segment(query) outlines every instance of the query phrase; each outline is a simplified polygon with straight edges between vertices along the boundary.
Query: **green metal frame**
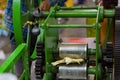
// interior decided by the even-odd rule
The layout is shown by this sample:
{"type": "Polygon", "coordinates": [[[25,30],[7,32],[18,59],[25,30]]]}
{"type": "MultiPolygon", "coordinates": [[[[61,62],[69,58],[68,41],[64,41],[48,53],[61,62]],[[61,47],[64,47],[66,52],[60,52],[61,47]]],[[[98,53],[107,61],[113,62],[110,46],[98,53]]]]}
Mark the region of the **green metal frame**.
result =
{"type": "MultiPolygon", "coordinates": [[[[114,10],[104,10],[102,6],[92,7],[88,7],[88,10],[87,7],[73,7],[71,8],[61,7],[56,6],[49,11],[51,12],[44,12],[44,16],[45,15],[47,16],[46,20],[42,23],[41,22],[40,28],[41,26],[44,30],[45,28],[45,34],[48,34],[47,31],[48,30],[52,28],[54,30],[56,28],[94,28],[96,32],[96,49],[94,50],[89,49],[89,50],[91,53],[92,54],[96,56],[96,68],[90,69],[89,67],[88,69],[88,73],[92,73],[96,75],[96,80],[101,80],[101,78],[102,72],[100,63],[98,62],[100,58],[101,59],[102,58],[102,54],[100,50],[99,39],[100,41],[100,29],[101,27],[100,22],[102,22],[104,18],[109,18],[114,17],[114,10]],[[71,24],[50,24],[46,22],[50,20],[48,19],[52,17],[54,18],[58,17],[56,18],[60,17],[64,18],[69,17],[77,17],[77,18],[79,17],[96,18],[96,23],[93,25],[87,25],[71,24]],[[71,10],[75,10],[76,11],[71,11],[71,10]],[[81,10],[76,10],[79,9],[81,10]],[[63,11],[58,11],[61,10],[63,11]],[[92,9],[93,8],[95,9],[92,9]]],[[[52,59],[49,58],[53,57],[50,55],[54,55],[48,50],[47,52],[47,47],[49,44],[46,45],[45,43],[45,47],[46,51],[45,49],[46,67],[46,72],[43,79],[46,80],[53,80],[52,77],[52,72],[53,68],[51,64],[52,60],[51,62],[52,59]]],[[[45,41],[46,41],[50,40],[47,38],[50,36],[45,35],[44,38],[45,36],[45,41]]],[[[51,49],[51,51],[55,51],[53,50],[51,49]]]]}
{"type": "MultiPolygon", "coordinates": [[[[109,10],[104,10],[102,6],[91,7],[87,6],[79,7],[73,7],[69,8],[65,7],[61,7],[57,5],[55,5],[55,6],[51,8],[50,12],[43,12],[43,13],[46,18],[44,21],[40,21],[39,23],[39,27],[41,31],[41,33],[38,37],[38,40],[36,41],[43,41],[45,44],[45,59],[46,71],[44,75],[43,80],[53,80],[52,72],[54,71],[55,67],[54,68],[51,64],[51,62],[55,61],[54,57],[53,56],[58,54],[54,52],[58,51],[57,50],[59,36],[58,31],[59,28],[94,28],[96,32],[96,49],[89,49],[89,55],[95,55],[96,57],[96,67],[94,68],[88,68],[88,73],[95,74],[96,76],[96,80],[101,80],[101,66],[98,60],[101,59],[102,54],[99,48],[100,33],[99,33],[101,26],[99,23],[103,21],[104,18],[110,18],[114,17],[115,13],[115,12],[113,9],[109,10]],[[72,17],[76,18],[80,17],[81,18],[96,18],[96,22],[94,25],[90,25],[72,24],[57,24],[55,18],[59,18],[57,17],[64,18],[68,18],[72,17]]],[[[23,59],[24,69],[25,69],[19,80],[23,80],[24,77],[25,79],[26,80],[30,80],[29,63],[30,56],[29,53],[29,43],[30,35],[28,32],[27,41],[28,42],[24,43],[22,32],[22,25],[28,21],[29,21],[31,17],[31,13],[34,9],[32,2],[33,0],[30,1],[26,0],[28,4],[29,8],[29,12],[25,14],[21,14],[21,0],[13,0],[13,22],[14,28],[15,38],[17,45],[19,45],[16,49],[8,58],[0,67],[0,73],[6,72],[10,70],[13,66],[19,59],[21,56],[23,59]],[[24,20],[22,19],[25,18],[24,20]],[[25,56],[22,55],[24,54],[25,56]]],[[[35,49],[31,58],[34,59],[36,58],[36,52],[35,49]]]]}
{"type": "Polygon", "coordinates": [[[13,0],[13,23],[15,36],[16,44],[18,45],[24,42],[22,32],[22,23],[21,20],[22,22],[21,15],[22,17],[21,10],[21,0],[13,0]],[[16,18],[16,16],[17,16],[17,17],[16,18]]]}
{"type": "MultiPolygon", "coordinates": [[[[30,80],[30,74],[29,70],[30,72],[29,65],[30,57],[29,53],[30,49],[29,50],[30,44],[30,34],[28,33],[27,38],[26,44],[25,41],[24,43],[22,32],[22,27],[24,23],[25,25],[26,21],[28,21],[31,17],[30,13],[31,14],[29,11],[32,11],[34,9],[33,5],[33,3],[34,5],[33,0],[29,1],[30,0],[26,0],[26,3],[29,3],[25,5],[28,5],[29,7],[29,9],[27,13],[23,14],[21,14],[21,0],[13,0],[13,8],[12,6],[13,10],[13,22],[15,37],[16,42],[17,46],[17,47],[11,54],[4,62],[0,67],[0,73],[2,73],[12,71],[15,64],[21,57],[23,61],[22,65],[23,63],[23,66],[24,70],[19,79],[20,80],[30,80]],[[32,4],[29,4],[30,2],[32,4]]],[[[29,33],[30,28],[31,27],[28,27],[28,31],[29,33]]],[[[41,0],[39,0],[40,3],[41,0]]]]}
{"type": "Polygon", "coordinates": [[[28,71],[29,73],[28,67],[28,63],[27,65],[28,61],[27,55],[28,55],[27,45],[23,43],[17,47],[14,51],[5,61],[0,67],[0,73],[2,73],[12,71],[13,68],[15,63],[22,57],[24,61],[23,60],[24,69],[25,69],[21,76],[20,75],[20,79],[18,80],[23,80],[24,77],[26,79],[24,80],[29,80],[30,76],[29,78],[28,71]],[[24,58],[23,56],[24,54],[24,58]]]}

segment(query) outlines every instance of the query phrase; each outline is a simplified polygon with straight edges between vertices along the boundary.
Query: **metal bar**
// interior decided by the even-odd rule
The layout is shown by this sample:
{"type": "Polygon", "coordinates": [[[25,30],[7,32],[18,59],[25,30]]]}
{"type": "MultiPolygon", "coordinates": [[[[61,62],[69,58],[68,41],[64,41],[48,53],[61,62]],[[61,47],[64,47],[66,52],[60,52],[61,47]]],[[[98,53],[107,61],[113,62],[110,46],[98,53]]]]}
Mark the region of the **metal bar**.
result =
{"type": "Polygon", "coordinates": [[[14,33],[17,46],[18,45],[24,42],[22,32],[22,27],[21,20],[22,22],[21,17],[21,0],[13,0],[13,19],[14,33]]]}
{"type": "MultiPolygon", "coordinates": [[[[51,69],[52,69],[51,63],[53,59],[52,54],[53,54],[52,49],[54,44],[54,47],[57,46],[57,43],[56,42],[52,42],[53,40],[56,41],[58,39],[58,32],[57,29],[51,29],[49,28],[48,30],[46,24],[49,23],[48,21],[50,19],[51,16],[55,12],[55,9],[56,9],[57,5],[55,5],[53,8],[52,7],[49,16],[46,18],[46,20],[44,21],[43,27],[45,27],[45,29],[44,30],[46,30],[44,31],[45,32],[43,37],[44,37],[44,42],[46,43],[44,45],[45,45],[45,61],[46,61],[46,66],[45,67],[46,67],[46,80],[53,80],[53,77],[51,72],[51,69]],[[50,42],[52,45],[48,47],[49,44],[50,42]],[[48,39],[49,37],[51,37],[51,39],[48,39]],[[51,40],[52,40],[52,41],[51,40]]],[[[54,23],[51,21],[51,23],[54,23]]],[[[52,19],[53,20],[53,19],[52,19]]],[[[54,22],[55,23],[55,22],[54,22]]]]}
{"type": "Polygon", "coordinates": [[[63,24],[51,25],[47,24],[46,26],[49,28],[93,28],[95,26],[93,25],[88,25],[76,24],[63,24]]]}
{"type": "MultiPolygon", "coordinates": [[[[86,9],[84,10],[78,10],[70,11],[72,10],[66,11],[57,11],[51,14],[51,17],[54,17],[59,18],[57,17],[65,18],[72,17],[77,18],[81,17],[82,18],[96,18],[97,16],[97,14],[98,10],[94,9],[88,10],[90,9],[86,9]]],[[[115,13],[115,10],[104,10],[104,14],[103,12],[104,18],[110,18],[114,17],[115,13]]],[[[43,13],[45,17],[49,15],[49,12],[43,12],[43,13]]]]}
{"type": "Polygon", "coordinates": [[[91,55],[95,55],[96,53],[96,49],[88,49],[88,54],[91,55]]]}
{"type": "Polygon", "coordinates": [[[57,4],[52,8],[51,9],[51,10],[44,22],[43,26],[45,26],[48,20],[52,15],[53,12],[55,12],[55,8],[57,8],[57,4]]]}
{"type": "Polygon", "coordinates": [[[25,74],[25,70],[20,77],[19,80],[24,80],[25,74]]]}
{"type": "Polygon", "coordinates": [[[88,68],[88,74],[95,74],[96,72],[96,68],[88,68]]]}
{"type": "Polygon", "coordinates": [[[15,50],[6,60],[0,67],[0,72],[8,72],[8,71],[18,60],[23,54],[26,50],[26,44],[22,44],[18,46],[15,50]]]}
{"type": "Polygon", "coordinates": [[[26,51],[23,57],[23,62],[25,73],[25,80],[30,80],[30,70],[29,67],[30,69],[29,65],[30,66],[29,62],[30,62],[29,58],[30,60],[29,56],[28,51],[26,51]]]}
{"type": "Polygon", "coordinates": [[[115,16],[115,10],[111,9],[112,10],[104,10],[104,17],[107,18],[111,18],[115,16]]]}
{"type": "Polygon", "coordinates": [[[97,15],[95,28],[96,30],[96,80],[98,80],[99,76],[99,71],[98,67],[99,69],[98,62],[99,56],[98,58],[99,54],[99,40],[100,34],[99,30],[100,32],[100,27],[99,22],[101,13],[100,15],[100,7],[98,7],[98,11],[97,15]]]}
{"type": "MultiPolygon", "coordinates": [[[[87,10],[78,10],[70,11],[72,10],[66,11],[57,11],[50,16],[53,17],[58,17],[65,18],[70,17],[74,17],[78,18],[79,17],[84,17],[82,18],[87,17],[96,17],[97,13],[97,10],[93,9],[94,10],[85,9],[87,10]]],[[[50,13],[48,12],[46,12],[46,14],[44,11],[44,15],[46,16],[50,13]]]]}
{"type": "Polygon", "coordinates": [[[81,9],[97,9],[99,7],[97,6],[75,6],[73,7],[58,7],[58,9],[63,10],[68,10],[81,9]]]}
{"type": "Polygon", "coordinates": [[[106,32],[106,36],[104,40],[103,47],[104,48],[106,48],[106,45],[108,41],[110,41],[112,35],[113,29],[112,30],[113,24],[112,26],[113,22],[113,19],[112,18],[108,18],[107,27],[106,32]]]}
{"type": "Polygon", "coordinates": [[[30,51],[30,42],[31,38],[30,40],[31,36],[30,33],[31,27],[32,26],[28,25],[28,29],[27,38],[27,43],[26,41],[27,45],[27,50],[23,57],[23,63],[25,71],[25,76],[26,74],[25,79],[25,80],[29,80],[30,78],[30,68],[29,70],[30,66],[29,68],[30,62],[29,64],[30,60],[30,53],[29,55],[30,51]]]}
{"type": "MultiPolygon", "coordinates": [[[[96,55],[96,49],[88,49],[88,55],[96,55]]],[[[98,59],[101,60],[102,56],[101,50],[100,52],[99,50],[98,59]]]]}

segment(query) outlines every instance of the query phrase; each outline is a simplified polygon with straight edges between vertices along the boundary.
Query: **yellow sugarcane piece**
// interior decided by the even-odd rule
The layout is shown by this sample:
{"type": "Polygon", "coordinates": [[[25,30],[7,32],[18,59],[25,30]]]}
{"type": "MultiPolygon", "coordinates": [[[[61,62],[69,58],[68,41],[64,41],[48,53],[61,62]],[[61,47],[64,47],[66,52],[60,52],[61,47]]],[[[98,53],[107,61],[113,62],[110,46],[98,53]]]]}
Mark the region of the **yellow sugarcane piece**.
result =
{"type": "Polygon", "coordinates": [[[67,57],[64,58],[64,59],[53,62],[52,63],[53,66],[56,66],[63,63],[66,63],[67,65],[71,63],[78,63],[79,64],[85,60],[83,59],[74,59],[67,57]]]}
{"type": "Polygon", "coordinates": [[[27,21],[26,24],[28,24],[32,25],[34,23],[31,21],[27,21]]]}

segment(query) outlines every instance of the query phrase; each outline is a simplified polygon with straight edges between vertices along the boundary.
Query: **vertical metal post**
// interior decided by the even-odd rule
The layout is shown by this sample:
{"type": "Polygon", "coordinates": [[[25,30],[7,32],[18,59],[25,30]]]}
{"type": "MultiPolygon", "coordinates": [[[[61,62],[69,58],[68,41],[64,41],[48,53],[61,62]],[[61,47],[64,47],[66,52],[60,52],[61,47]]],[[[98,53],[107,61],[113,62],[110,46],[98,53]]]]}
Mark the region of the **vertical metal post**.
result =
{"type": "Polygon", "coordinates": [[[55,22],[54,18],[51,18],[51,15],[55,13],[55,10],[57,6],[56,4],[52,9],[51,7],[50,13],[47,17],[46,20],[45,20],[43,25],[42,25],[44,29],[44,34],[45,42],[44,40],[45,44],[45,59],[46,63],[45,61],[46,67],[46,73],[44,75],[45,80],[53,80],[54,75],[53,77],[52,72],[52,67],[51,63],[54,59],[53,55],[53,53],[54,55],[53,50],[55,50],[57,46],[58,35],[58,31],[57,28],[51,29],[53,28],[48,28],[46,24],[48,23],[55,24],[56,24],[56,20],[55,22]],[[50,20],[52,21],[49,21],[50,20]]]}
{"type": "Polygon", "coordinates": [[[25,71],[25,76],[26,74],[25,79],[26,80],[30,80],[30,66],[32,65],[29,64],[30,60],[30,37],[31,39],[30,32],[30,28],[31,28],[28,24],[28,28],[27,39],[27,51],[23,57],[23,61],[24,59],[23,63],[25,71]]]}
{"type": "Polygon", "coordinates": [[[100,13],[100,6],[98,7],[98,11],[97,15],[95,28],[96,32],[96,80],[100,79],[99,78],[99,73],[98,75],[99,71],[99,67],[98,63],[99,55],[99,44],[100,40],[99,42],[100,36],[100,26],[99,22],[100,20],[100,16],[98,15],[102,15],[100,13]]]}

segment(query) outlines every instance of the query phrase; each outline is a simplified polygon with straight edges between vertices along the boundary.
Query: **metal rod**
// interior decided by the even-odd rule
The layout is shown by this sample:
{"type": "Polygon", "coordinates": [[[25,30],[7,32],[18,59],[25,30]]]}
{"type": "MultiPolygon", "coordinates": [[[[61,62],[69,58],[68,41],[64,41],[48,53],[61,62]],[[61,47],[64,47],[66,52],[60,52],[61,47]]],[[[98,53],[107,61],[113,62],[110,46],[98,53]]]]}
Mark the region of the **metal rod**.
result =
{"type": "Polygon", "coordinates": [[[93,28],[95,26],[93,25],[87,25],[75,24],[64,24],[52,25],[47,24],[46,26],[49,28],[93,28]]]}
{"type": "Polygon", "coordinates": [[[99,35],[100,31],[99,33],[100,29],[100,23],[99,25],[100,15],[101,15],[100,12],[100,7],[98,7],[98,11],[96,19],[96,23],[95,27],[96,33],[96,80],[98,80],[99,76],[98,72],[99,73],[98,69],[99,71],[98,67],[99,69],[98,62],[99,56],[98,58],[99,54],[99,39],[100,33],[99,35]]]}
{"type": "Polygon", "coordinates": [[[15,50],[6,60],[0,67],[0,72],[8,72],[11,68],[17,61],[18,59],[19,61],[19,58],[23,55],[25,50],[26,50],[26,44],[22,44],[18,46],[19,47],[15,49],[15,50]]]}
{"type": "Polygon", "coordinates": [[[13,21],[14,31],[14,35],[16,43],[17,46],[22,43],[24,43],[22,32],[22,26],[21,22],[22,24],[21,15],[22,17],[21,10],[21,0],[13,0],[13,21]],[[16,16],[17,16],[17,17],[16,18],[16,16]]]}
{"type": "Polygon", "coordinates": [[[95,55],[96,53],[96,49],[88,49],[88,54],[91,55],[95,55]]]}
{"type": "Polygon", "coordinates": [[[60,7],[57,9],[64,10],[68,10],[81,9],[97,9],[99,7],[97,6],[75,6],[73,7],[60,7]]]}
{"type": "Polygon", "coordinates": [[[111,18],[115,16],[115,10],[111,9],[112,10],[104,10],[104,17],[107,18],[111,18]]]}
{"type": "Polygon", "coordinates": [[[23,80],[25,77],[25,71],[24,71],[19,78],[19,80],[23,80]]]}
{"type": "Polygon", "coordinates": [[[88,68],[88,74],[95,74],[96,72],[96,68],[88,68]]]}
{"type": "MultiPolygon", "coordinates": [[[[96,18],[97,16],[97,14],[98,10],[94,9],[88,10],[90,9],[86,9],[84,10],[78,10],[70,11],[72,10],[66,11],[57,11],[51,14],[51,17],[54,17],[59,18],[57,17],[65,18],[72,17],[77,18],[81,17],[82,18],[96,18]]],[[[116,10],[104,10],[104,14],[103,12],[104,18],[110,18],[114,17],[115,11],[116,10]]],[[[49,12],[43,12],[43,13],[45,17],[48,16],[49,12]]]]}

